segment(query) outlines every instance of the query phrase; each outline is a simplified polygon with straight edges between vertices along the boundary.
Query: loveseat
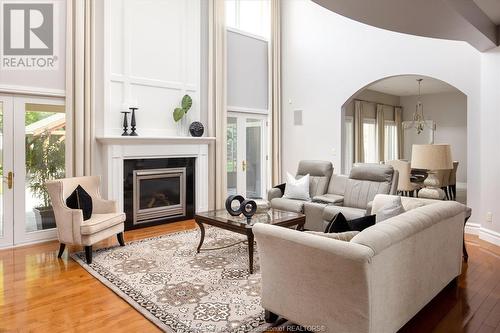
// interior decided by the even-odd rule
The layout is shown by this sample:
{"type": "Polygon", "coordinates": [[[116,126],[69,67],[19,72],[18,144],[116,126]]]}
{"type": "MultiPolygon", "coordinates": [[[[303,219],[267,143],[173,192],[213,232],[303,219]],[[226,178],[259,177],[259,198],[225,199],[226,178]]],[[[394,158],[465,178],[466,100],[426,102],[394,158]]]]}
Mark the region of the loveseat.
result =
{"type": "MultiPolygon", "coordinates": [[[[256,224],[253,229],[258,246],[262,278],[262,304],[266,311],[266,319],[271,322],[278,315],[304,327],[323,332],[366,332],[383,333],[396,332],[445,287],[461,274],[461,256],[464,218],[466,214],[466,207],[458,202],[429,200],[413,198],[401,198],[406,212],[378,223],[360,232],[348,242],[324,237],[318,233],[312,234],[265,224],[256,224]]],[[[376,213],[386,203],[394,200],[394,196],[377,195],[373,201],[372,213],[376,213]]]]}
{"type": "Polygon", "coordinates": [[[334,175],[332,163],[325,161],[300,161],[298,170],[297,178],[309,173],[311,177],[310,192],[311,200],[307,201],[284,198],[282,191],[278,188],[272,188],[268,193],[268,199],[272,208],[290,211],[303,212],[306,216],[305,230],[323,231],[326,225],[338,212],[342,212],[348,220],[364,216],[369,212],[371,203],[376,194],[396,194],[398,183],[398,172],[392,166],[364,163],[355,163],[349,175],[334,175]]]}

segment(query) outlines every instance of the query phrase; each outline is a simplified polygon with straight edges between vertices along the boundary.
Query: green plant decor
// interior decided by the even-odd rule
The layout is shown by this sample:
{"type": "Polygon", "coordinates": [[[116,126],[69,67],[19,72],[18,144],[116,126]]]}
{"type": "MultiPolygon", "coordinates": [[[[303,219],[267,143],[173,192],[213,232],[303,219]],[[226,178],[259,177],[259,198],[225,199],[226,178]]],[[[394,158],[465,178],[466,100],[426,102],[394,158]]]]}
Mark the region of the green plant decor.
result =
{"type": "Polygon", "coordinates": [[[49,130],[37,135],[26,135],[26,168],[29,187],[33,194],[35,196],[43,202],[43,207],[49,207],[50,203],[49,196],[45,184],[47,180],[62,178],[65,176],[65,145],[64,136],[56,135],[52,135],[49,130]]]}
{"type": "Polygon", "coordinates": [[[175,108],[173,112],[173,118],[175,122],[178,122],[185,116],[192,106],[192,98],[188,95],[187,94],[183,96],[181,103],[181,107],[175,108]]]}

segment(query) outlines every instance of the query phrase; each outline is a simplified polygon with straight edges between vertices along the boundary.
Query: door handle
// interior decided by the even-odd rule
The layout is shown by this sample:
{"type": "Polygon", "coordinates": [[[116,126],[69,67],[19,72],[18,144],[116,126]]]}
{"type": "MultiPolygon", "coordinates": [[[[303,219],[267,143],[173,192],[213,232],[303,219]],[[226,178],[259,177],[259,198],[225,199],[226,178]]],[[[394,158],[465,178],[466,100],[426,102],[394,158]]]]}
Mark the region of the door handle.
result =
{"type": "Polygon", "coordinates": [[[242,163],[242,171],[246,171],[246,169],[247,165],[245,160],[243,160],[242,163]]]}
{"type": "Polygon", "coordinates": [[[13,185],[13,181],[14,173],[11,171],[9,171],[7,177],[7,185],[8,189],[12,189],[13,185]]]}

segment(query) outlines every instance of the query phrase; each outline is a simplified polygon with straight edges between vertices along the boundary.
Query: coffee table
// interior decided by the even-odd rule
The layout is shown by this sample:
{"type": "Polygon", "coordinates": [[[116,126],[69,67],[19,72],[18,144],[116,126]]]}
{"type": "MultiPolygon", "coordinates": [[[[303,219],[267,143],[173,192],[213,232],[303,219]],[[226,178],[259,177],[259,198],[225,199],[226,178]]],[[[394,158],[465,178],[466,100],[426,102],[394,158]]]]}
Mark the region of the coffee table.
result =
{"type": "Polygon", "coordinates": [[[253,273],[254,236],[251,228],[258,223],[265,223],[285,227],[296,227],[297,230],[302,230],[305,222],[305,215],[300,213],[291,212],[274,209],[270,209],[265,212],[255,214],[247,223],[247,218],[243,216],[232,216],[224,209],[198,213],[194,217],[195,221],[199,227],[201,232],[201,236],[197,251],[199,253],[203,244],[205,236],[205,229],[204,225],[209,225],[213,226],[247,236],[248,243],[249,263],[249,273],[253,273]]]}

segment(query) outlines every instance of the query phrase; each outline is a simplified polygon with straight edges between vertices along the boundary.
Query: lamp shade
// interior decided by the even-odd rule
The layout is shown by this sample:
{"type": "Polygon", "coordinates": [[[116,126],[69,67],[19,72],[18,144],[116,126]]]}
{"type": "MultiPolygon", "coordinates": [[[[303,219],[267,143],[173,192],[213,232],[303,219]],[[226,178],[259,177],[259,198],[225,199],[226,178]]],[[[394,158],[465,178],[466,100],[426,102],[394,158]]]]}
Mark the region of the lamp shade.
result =
{"type": "Polygon", "coordinates": [[[416,144],[412,146],[412,151],[411,166],[412,168],[432,170],[440,170],[453,169],[453,161],[451,155],[451,146],[448,144],[416,144]]]}

